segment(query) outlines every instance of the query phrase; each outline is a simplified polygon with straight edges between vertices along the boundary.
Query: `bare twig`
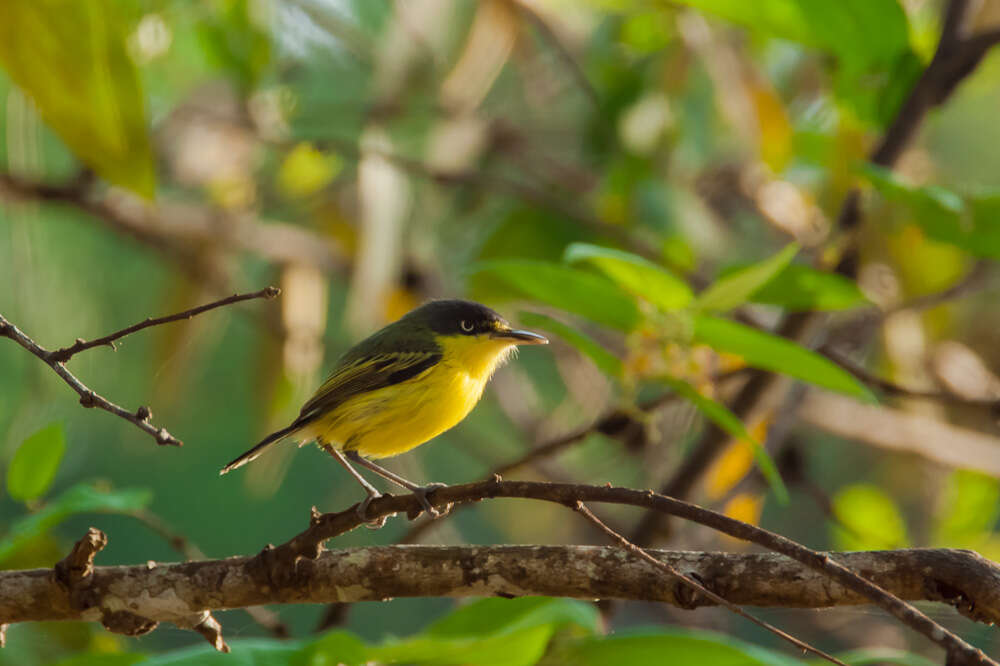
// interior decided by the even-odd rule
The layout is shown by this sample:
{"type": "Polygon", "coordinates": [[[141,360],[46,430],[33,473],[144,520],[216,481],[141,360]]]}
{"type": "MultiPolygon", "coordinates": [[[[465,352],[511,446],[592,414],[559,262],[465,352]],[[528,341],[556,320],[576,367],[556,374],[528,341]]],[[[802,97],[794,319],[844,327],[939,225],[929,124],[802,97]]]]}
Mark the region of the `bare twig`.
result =
{"type": "Polygon", "coordinates": [[[90,341],[79,339],[73,345],[57,350],[47,350],[0,314],[0,337],[7,337],[50,366],[80,397],[80,404],[86,408],[98,408],[127,420],[152,436],[158,444],[179,446],[183,443],[163,428],[157,428],[151,424],[152,413],[148,407],[140,406],[134,414],[100,395],[85,385],[65,367],[65,362],[78,352],[100,345],[113,345],[114,341],[129,334],[148,327],[188,318],[214,308],[253,298],[273,298],[281,292],[273,286],[251,294],[236,295],[173,315],[156,319],[149,319],[106,336],[90,341]]]}
{"type": "Polygon", "coordinates": [[[234,295],[203,305],[174,314],[157,318],[150,318],[105,336],[88,341],[79,339],[72,345],[49,352],[49,360],[64,363],[77,353],[94,347],[107,345],[115,350],[115,341],[121,338],[144,329],[176,321],[189,319],[197,315],[216,308],[248,300],[260,298],[269,299],[277,297],[280,293],[280,289],[270,286],[256,292],[234,295]]]}
{"type": "MultiPolygon", "coordinates": [[[[808,548],[780,535],[689,503],[648,491],[603,486],[495,480],[440,488],[427,496],[431,504],[442,509],[449,505],[500,497],[536,499],[574,507],[577,501],[612,503],[640,507],[701,524],[738,539],[751,542],[787,556],[814,570],[822,572],[838,583],[868,599],[949,652],[964,655],[968,663],[996,664],[979,651],[917,609],[833,560],[828,555],[808,548]]],[[[315,559],[322,551],[322,542],[363,525],[355,506],[339,513],[312,515],[309,528],[281,546],[267,548],[258,556],[262,579],[277,584],[282,571],[294,570],[294,565],[300,558],[315,559]]],[[[402,511],[414,517],[423,509],[415,495],[391,496],[385,495],[368,504],[366,519],[373,521],[402,511]]]]}
{"type": "Polygon", "coordinates": [[[751,615],[738,606],[712,591],[691,576],[685,575],[669,564],[653,557],[643,549],[629,541],[623,536],[609,527],[595,515],[581,502],[577,502],[575,509],[594,525],[630,552],[683,582],[693,590],[702,594],[736,614],[745,618],[804,651],[813,653],[829,662],[846,666],[842,661],[802,641],[770,624],[751,615]]]}

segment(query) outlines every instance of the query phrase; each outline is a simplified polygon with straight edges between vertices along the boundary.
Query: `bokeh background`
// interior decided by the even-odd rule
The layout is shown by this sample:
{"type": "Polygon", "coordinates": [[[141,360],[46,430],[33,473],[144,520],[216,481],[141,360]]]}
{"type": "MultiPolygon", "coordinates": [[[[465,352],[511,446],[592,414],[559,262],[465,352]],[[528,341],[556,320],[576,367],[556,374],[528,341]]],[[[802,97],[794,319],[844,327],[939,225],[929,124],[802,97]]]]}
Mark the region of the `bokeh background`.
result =
{"type": "MultiPolygon", "coordinates": [[[[473,480],[617,409],[627,424],[521,466],[507,476],[660,488],[706,428],[698,409],[682,399],[645,412],[635,405],[669,392],[672,377],[724,402],[736,386],[715,378],[741,369],[740,359],[677,333],[686,320],[660,314],[635,295],[642,322],[624,333],[569,306],[530,278],[563,262],[572,242],[618,248],[660,265],[699,290],[796,242],[802,247],[796,266],[831,266],[843,246],[858,243],[856,281],[806,275],[818,288],[779,286],[738,302],[743,319],[769,329],[787,306],[829,308],[821,339],[863,372],[913,391],[876,391],[878,408],[800,385],[744,421],[781,469],[791,498],[785,505],[754,467],[751,448],[735,440],[706,472],[689,498],[820,548],[964,547],[999,560],[1000,443],[992,402],[999,398],[995,256],[1000,256],[994,192],[1000,187],[1000,59],[990,56],[925,123],[891,173],[865,166],[866,157],[935,50],[943,3],[927,0],[815,3],[384,0],[8,1],[0,11],[0,265],[0,313],[50,349],[228,295],[275,285],[283,290],[277,301],[251,301],[137,334],[73,358],[68,367],[92,388],[129,409],[144,405],[185,447],[159,447],[131,424],[84,408],[50,369],[9,341],[0,343],[0,460],[7,466],[29,436],[66,443],[53,483],[35,498],[0,493],[0,529],[6,532],[56,505],[67,510],[2,552],[4,569],[52,565],[91,524],[111,536],[100,564],[177,560],[176,535],[209,558],[251,553],[303,530],[311,507],[339,511],[361,498],[360,489],[324,453],[286,445],[226,478],[217,469],[262,436],[292,419],[339,352],[430,297],[473,297],[552,336],[552,346],[527,349],[496,376],[481,405],[456,429],[389,465],[406,477],[455,483],[473,480]],[[834,225],[844,196],[860,184],[864,223],[846,237],[834,225]],[[91,505],[64,499],[81,485],[106,498],[91,505]],[[585,333],[591,342],[574,340],[558,323],[585,333]],[[959,285],[950,298],[919,300],[959,285]]],[[[424,543],[604,543],[601,537],[560,507],[496,500],[462,511],[416,535],[424,543]]],[[[90,624],[13,626],[0,664],[43,664],[80,652],[159,652],[202,640],[167,626],[139,640],[116,637],[90,624]]],[[[929,644],[873,609],[824,611],[766,610],[758,614],[829,650],[878,646],[936,655],[929,644]]],[[[449,600],[397,600],[339,608],[274,608],[296,637],[339,624],[372,641],[410,634],[454,606],[449,600]]],[[[776,640],[721,610],[682,611],[628,603],[607,612],[608,628],[661,624],[707,628],[776,648],[776,640]]],[[[679,525],[656,546],[697,550],[747,547],[694,526],[679,525]]],[[[933,616],[987,650],[1000,651],[995,632],[935,606],[933,616]]],[[[394,543],[412,527],[397,517],[379,531],[357,530],[330,547],[394,543]]],[[[243,611],[220,615],[228,639],[268,634],[243,611]]],[[[602,508],[602,516],[627,533],[641,517],[635,510],[602,508]]],[[[998,3],[985,2],[970,17],[978,30],[1000,24],[998,3]]]]}

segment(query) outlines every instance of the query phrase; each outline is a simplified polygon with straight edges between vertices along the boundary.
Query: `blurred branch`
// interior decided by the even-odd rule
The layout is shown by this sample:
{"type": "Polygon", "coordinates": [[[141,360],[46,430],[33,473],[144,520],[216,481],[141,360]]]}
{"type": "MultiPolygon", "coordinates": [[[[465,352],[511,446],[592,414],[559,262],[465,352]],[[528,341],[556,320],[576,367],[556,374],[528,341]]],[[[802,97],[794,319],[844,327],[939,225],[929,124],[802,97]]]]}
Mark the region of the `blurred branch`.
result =
{"type": "Polygon", "coordinates": [[[56,350],[48,350],[41,346],[0,314],[0,337],[7,337],[50,366],[80,397],[80,404],[86,408],[96,407],[127,420],[154,437],[158,444],[179,446],[183,443],[171,435],[163,428],[157,428],[150,423],[152,415],[148,407],[141,405],[134,414],[98,394],[81,382],[65,367],[65,363],[77,353],[97,346],[108,345],[114,349],[114,341],[130,334],[149,327],[189,318],[215,308],[254,298],[274,298],[281,292],[272,286],[250,294],[238,294],[198,307],[172,315],[155,319],[149,319],[103,337],[88,341],[79,339],[72,345],[56,350]]]}
{"type": "Polygon", "coordinates": [[[182,203],[152,203],[120,190],[101,191],[90,181],[74,180],[62,186],[24,179],[0,171],[0,196],[70,205],[94,216],[113,230],[135,239],[185,264],[195,263],[194,256],[207,246],[248,252],[271,264],[308,264],[330,273],[344,272],[347,262],[346,257],[330,239],[319,236],[304,228],[284,223],[262,220],[249,213],[233,213],[205,206],[182,203]]]}
{"type": "MultiPolygon", "coordinates": [[[[974,70],[986,51],[970,54],[958,45],[967,43],[964,34],[968,4],[966,0],[952,0],[947,6],[941,38],[932,60],[904,101],[880,142],[871,153],[869,160],[881,166],[892,167],[898,159],[929,111],[946,100],[951,91],[974,70]]],[[[715,425],[709,424],[704,434],[688,456],[660,489],[663,494],[675,497],[687,497],[729,439],[729,435],[715,425]]],[[[759,409],[771,391],[780,389],[782,380],[764,371],[755,371],[731,403],[731,410],[743,420],[759,409]]],[[[792,313],[778,328],[778,332],[785,337],[807,344],[825,324],[827,318],[821,313],[792,313]]],[[[661,514],[647,511],[631,536],[631,540],[640,545],[647,545],[657,536],[665,537],[669,534],[668,523],[661,514]]],[[[853,188],[842,202],[836,226],[839,232],[851,234],[861,221],[859,189],[853,188]]],[[[848,243],[835,268],[838,273],[853,278],[856,272],[858,257],[856,243],[848,243]]]]}
{"type": "MultiPolygon", "coordinates": [[[[845,666],[844,662],[802,641],[770,624],[751,615],[735,604],[709,589],[692,575],[682,573],[668,563],[654,557],[648,552],[629,541],[623,536],[606,525],[581,502],[577,502],[575,509],[590,522],[629,552],[682,582],[692,591],[703,595],[715,603],[723,606],[732,612],[745,618],[805,652],[810,652],[829,662],[845,666]]],[[[681,589],[677,589],[676,595],[680,596],[681,589]]]]}
{"type": "MultiPolygon", "coordinates": [[[[663,601],[688,608],[710,602],[695,599],[679,585],[649,585],[650,564],[641,558],[625,564],[620,550],[568,546],[382,547],[323,553],[323,541],[362,525],[354,506],[337,514],[313,514],[309,528],[282,546],[265,548],[259,555],[179,564],[95,568],[76,595],[57,582],[48,569],[0,572],[0,624],[29,621],[100,618],[111,630],[132,633],[151,630],[159,621],[187,622],[206,611],[274,603],[344,602],[407,596],[553,595],[586,598],[630,598],[663,601]]],[[[970,551],[916,550],[830,554],[811,550],[784,537],[702,508],[645,491],[599,486],[490,481],[440,488],[428,497],[437,507],[498,497],[537,499],[575,507],[577,502],[603,502],[651,508],[689,519],[744,540],[752,541],[787,557],[772,554],[656,553],[679,571],[694,572],[706,587],[733,603],[809,607],[873,602],[967,663],[996,664],[980,652],[887,590],[898,591],[903,597],[946,601],[979,622],[1000,620],[1000,568],[970,551]],[[852,569],[865,571],[874,581],[859,577],[852,569]]],[[[383,496],[370,503],[368,519],[421,510],[415,495],[383,496]]]]}
{"type": "MultiPolygon", "coordinates": [[[[906,603],[822,553],[808,548],[780,535],[701,507],[653,492],[606,486],[515,481],[503,481],[497,477],[492,480],[440,488],[429,494],[426,499],[436,508],[445,509],[451,505],[502,497],[540,500],[575,507],[577,502],[600,502],[639,507],[692,521],[741,540],[751,542],[788,557],[826,576],[848,589],[866,598],[953,655],[959,655],[964,663],[996,663],[911,605],[906,603]]],[[[283,586],[290,572],[294,578],[301,559],[314,560],[321,555],[324,541],[366,524],[357,514],[357,505],[339,513],[320,514],[314,509],[307,529],[281,546],[265,548],[249,566],[256,569],[261,584],[283,586]]],[[[415,495],[392,496],[384,495],[368,504],[366,517],[368,523],[402,512],[413,518],[423,510],[415,495]]],[[[990,593],[1000,595],[1000,585],[990,593]]]]}

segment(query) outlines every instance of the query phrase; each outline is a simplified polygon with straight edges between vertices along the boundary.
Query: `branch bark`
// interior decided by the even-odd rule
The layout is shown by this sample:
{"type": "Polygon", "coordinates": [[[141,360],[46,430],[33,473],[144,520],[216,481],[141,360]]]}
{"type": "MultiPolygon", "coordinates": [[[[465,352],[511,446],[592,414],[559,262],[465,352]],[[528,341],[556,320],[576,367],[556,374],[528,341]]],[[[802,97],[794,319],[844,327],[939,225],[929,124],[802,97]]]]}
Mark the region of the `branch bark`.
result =
{"type": "MultiPolygon", "coordinates": [[[[652,564],[617,547],[579,546],[444,546],[396,545],[327,551],[315,560],[300,560],[281,573],[282,585],[262,584],[255,556],[165,564],[94,567],[87,590],[93,604],[87,608],[73,608],[66,588],[57,582],[51,569],[0,572],[0,623],[60,620],[97,620],[101,611],[128,610],[151,621],[183,621],[202,612],[278,603],[318,603],[371,601],[394,597],[559,596],[586,599],[625,599],[662,602],[687,610],[716,604],[677,580],[665,581],[662,572],[652,564]]],[[[977,622],[1000,622],[1000,567],[971,551],[944,549],[907,549],[827,554],[833,562],[865,574],[875,584],[905,600],[945,602],[977,622]]],[[[710,590],[735,604],[760,607],[823,608],[868,604],[869,599],[780,554],[647,550],[654,558],[700,581],[710,590]]]]}

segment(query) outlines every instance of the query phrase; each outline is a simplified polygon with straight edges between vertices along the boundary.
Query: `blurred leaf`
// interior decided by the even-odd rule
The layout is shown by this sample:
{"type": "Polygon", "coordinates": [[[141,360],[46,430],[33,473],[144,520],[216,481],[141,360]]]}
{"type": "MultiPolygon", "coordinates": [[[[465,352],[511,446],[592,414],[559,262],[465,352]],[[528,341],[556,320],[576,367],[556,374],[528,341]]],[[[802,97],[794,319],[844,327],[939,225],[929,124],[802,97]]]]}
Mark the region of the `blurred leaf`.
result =
{"type": "Polygon", "coordinates": [[[301,652],[289,661],[289,666],[321,666],[339,664],[351,666],[368,662],[368,647],[356,636],[346,631],[336,630],[328,633],[306,645],[301,652]]]}
{"type": "Polygon", "coordinates": [[[754,457],[759,468],[781,504],[787,504],[789,495],[773,460],[768,453],[761,445],[747,430],[742,421],[723,404],[703,395],[687,382],[671,377],[662,377],[661,380],[677,393],[693,404],[701,413],[728,434],[749,444],[753,449],[754,457]]]}
{"type": "Polygon", "coordinates": [[[125,48],[127,27],[124,23],[125,10],[115,0],[93,0],[86,2],[67,2],[59,0],[8,0],[4,5],[4,15],[0,25],[0,63],[11,77],[34,101],[41,116],[82,161],[110,182],[121,185],[147,197],[154,196],[155,172],[145,113],[145,103],[137,71],[125,48]]]}
{"type": "Polygon", "coordinates": [[[641,297],[664,310],[676,310],[687,306],[693,298],[693,293],[685,281],[659,266],[639,256],[619,250],[583,243],[572,243],[565,251],[564,260],[569,263],[586,262],[592,264],[620,286],[632,293],[641,297]]]}
{"type": "MultiPolygon", "coordinates": [[[[834,655],[845,663],[855,666],[882,666],[887,665],[910,666],[935,666],[935,662],[919,655],[888,648],[871,648],[854,650],[834,655]]],[[[831,662],[818,658],[809,661],[810,666],[822,666],[831,662]]]]}
{"type": "Polygon", "coordinates": [[[802,662],[723,635],[697,631],[684,632],[674,631],[639,630],[626,635],[598,636],[575,640],[559,647],[554,659],[542,663],[576,664],[582,666],[645,666],[664,662],[665,655],[669,655],[669,664],[704,664],[714,666],[802,666],[802,662]]]}
{"type": "Polygon", "coordinates": [[[463,607],[431,625],[424,634],[399,643],[370,648],[370,656],[377,661],[440,664],[476,664],[480,666],[529,666],[537,663],[545,652],[551,636],[559,626],[571,624],[595,631],[598,622],[596,610],[588,604],[573,600],[538,597],[526,597],[517,599],[483,599],[463,607]]]}
{"type": "Polygon", "coordinates": [[[282,192],[292,198],[302,198],[316,193],[328,185],[338,174],[344,165],[336,154],[324,154],[309,142],[300,142],[285,158],[278,172],[278,185],[282,192]]]}
{"type": "Polygon", "coordinates": [[[640,318],[637,306],[628,295],[611,282],[597,275],[569,267],[541,261],[512,259],[481,262],[473,266],[472,273],[485,274],[508,286],[514,294],[531,299],[574,313],[598,323],[624,331],[632,330],[638,323],[640,318]]]}
{"type": "Polygon", "coordinates": [[[967,470],[956,470],[950,474],[939,505],[941,509],[936,517],[935,534],[936,545],[951,547],[971,547],[978,541],[989,536],[1000,514],[1000,481],[983,474],[967,470]]]}
{"type": "Polygon", "coordinates": [[[562,322],[542,314],[522,311],[519,315],[519,320],[529,327],[539,329],[553,333],[575,348],[589,358],[604,374],[617,379],[622,377],[622,363],[620,359],[587,335],[572,327],[562,322]]]}
{"type": "Polygon", "coordinates": [[[852,375],[819,354],[785,338],[725,319],[704,315],[696,315],[694,319],[694,340],[708,345],[717,351],[734,354],[743,358],[749,365],[780,373],[869,402],[877,401],[870,390],[852,375]]]}
{"type": "Polygon", "coordinates": [[[8,468],[6,481],[8,492],[13,499],[21,501],[29,501],[42,496],[48,489],[53,481],[65,451],[65,433],[62,423],[53,423],[26,438],[15,453],[8,468]]]}
{"type": "Polygon", "coordinates": [[[695,308],[705,311],[726,312],[748,302],[753,294],[766,285],[787,267],[800,249],[797,243],[789,243],[782,251],[763,261],[732,273],[717,280],[700,294],[695,303],[695,308]]]}
{"type": "Polygon", "coordinates": [[[148,659],[147,655],[134,653],[93,653],[74,656],[56,662],[51,666],[131,666],[134,664],[144,662],[148,659]]]}
{"type": "MultiPolygon", "coordinates": [[[[761,515],[764,501],[764,496],[758,493],[742,492],[737,492],[726,502],[723,511],[726,516],[753,525],[759,525],[761,515]]],[[[735,539],[735,537],[727,537],[730,539],[735,539]]]]}
{"type": "Polygon", "coordinates": [[[894,500],[880,488],[871,484],[855,484],[841,489],[833,499],[834,514],[847,529],[836,526],[834,530],[835,541],[839,550],[865,550],[906,547],[908,543],[906,524],[894,500]]]}
{"type": "Polygon", "coordinates": [[[837,62],[837,89],[840,97],[849,102],[862,117],[884,124],[893,114],[920,70],[920,61],[910,45],[909,26],[906,14],[897,0],[840,0],[836,2],[817,2],[812,0],[680,0],[680,3],[706,11],[764,34],[794,41],[835,55],[837,62]]]}
{"type": "Polygon", "coordinates": [[[886,200],[904,206],[912,216],[914,221],[932,239],[954,245],[975,256],[996,259],[1000,259],[1000,226],[996,223],[1000,215],[1000,194],[989,193],[971,197],[967,202],[957,193],[939,186],[911,186],[892,171],[873,165],[865,165],[862,170],[868,180],[886,200]]]}
{"type": "MultiPolygon", "coordinates": [[[[154,656],[141,663],[145,666],[288,666],[292,664],[310,662],[294,662],[301,650],[295,642],[264,639],[249,639],[229,641],[232,651],[228,654],[219,652],[210,646],[203,644],[154,656]]],[[[311,663],[317,666],[328,663],[321,658],[311,663]]]]}
{"type": "Polygon", "coordinates": [[[197,24],[198,36],[204,52],[216,65],[225,70],[244,91],[249,91],[257,84],[270,60],[271,51],[270,36],[256,15],[263,12],[250,0],[218,0],[204,4],[208,10],[197,24]]]}
{"type": "MultiPolygon", "coordinates": [[[[753,303],[774,305],[795,311],[821,310],[823,311],[844,310],[871,304],[854,281],[837,274],[819,270],[803,265],[794,263],[789,265],[763,286],[753,293],[749,300],[753,303]]],[[[734,266],[722,271],[719,277],[725,277],[744,267],[734,266]]]]}
{"type": "Polygon", "coordinates": [[[78,484],[68,489],[45,505],[41,510],[15,521],[0,542],[0,564],[13,554],[22,546],[59,524],[72,515],[84,513],[131,513],[148,505],[152,498],[152,492],[146,489],[100,490],[88,484],[78,484]]]}

